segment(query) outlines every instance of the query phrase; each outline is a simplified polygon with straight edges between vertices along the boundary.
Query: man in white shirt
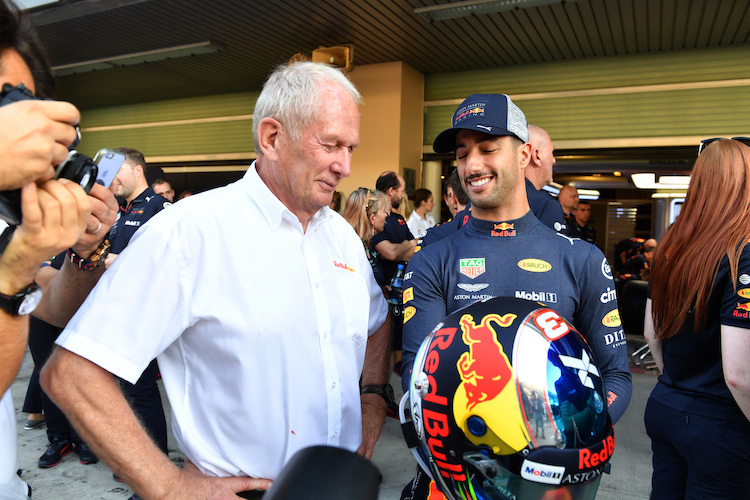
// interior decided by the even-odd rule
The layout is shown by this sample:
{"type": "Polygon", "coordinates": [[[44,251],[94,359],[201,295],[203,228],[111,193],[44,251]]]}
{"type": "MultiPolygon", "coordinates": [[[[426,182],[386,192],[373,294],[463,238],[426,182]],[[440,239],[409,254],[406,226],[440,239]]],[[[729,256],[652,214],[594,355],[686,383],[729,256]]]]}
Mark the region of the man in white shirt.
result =
{"type": "Polygon", "coordinates": [[[359,141],[359,93],[341,71],[309,61],[278,68],[266,83],[253,112],[256,160],[242,180],[225,187],[197,195],[157,214],[138,231],[58,339],[59,346],[42,372],[42,383],[98,455],[144,498],[186,498],[231,497],[233,493],[267,488],[296,450],[313,445],[331,445],[357,451],[370,458],[385,417],[386,402],[381,390],[388,379],[389,329],[386,304],[359,240],[346,221],[327,207],[340,180],[350,174],[351,156],[359,141]],[[156,356],[172,409],[174,434],[188,461],[181,470],[159,451],[137,422],[108,372],[134,382],[151,359],[156,356]]]}

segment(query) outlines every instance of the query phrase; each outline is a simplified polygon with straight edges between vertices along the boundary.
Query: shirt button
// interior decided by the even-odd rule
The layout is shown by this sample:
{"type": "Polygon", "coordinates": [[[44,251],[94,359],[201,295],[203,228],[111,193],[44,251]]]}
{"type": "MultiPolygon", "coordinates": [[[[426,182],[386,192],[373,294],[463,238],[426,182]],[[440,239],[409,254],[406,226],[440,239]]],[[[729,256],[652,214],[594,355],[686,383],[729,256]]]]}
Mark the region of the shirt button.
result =
{"type": "Polygon", "coordinates": [[[337,432],[334,432],[331,437],[335,439],[336,437],[337,439],[338,434],[337,432]]]}
{"type": "Polygon", "coordinates": [[[333,382],[331,386],[333,390],[334,389],[336,388],[336,382],[333,382]]]}

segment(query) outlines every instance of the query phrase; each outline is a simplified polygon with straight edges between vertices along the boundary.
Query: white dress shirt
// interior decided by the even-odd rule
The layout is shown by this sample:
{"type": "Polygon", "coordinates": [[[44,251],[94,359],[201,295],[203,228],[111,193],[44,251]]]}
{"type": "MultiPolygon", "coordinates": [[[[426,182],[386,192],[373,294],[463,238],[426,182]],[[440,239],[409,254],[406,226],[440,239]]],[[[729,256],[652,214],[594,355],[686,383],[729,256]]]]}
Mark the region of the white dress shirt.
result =
{"type": "Polygon", "coordinates": [[[171,405],[173,430],[183,453],[205,473],[223,476],[245,475],[273,479],[297,450],[312,445],[332,445],[356,451],[361,442],[361,410],[358,381],[362,370],[367,339],[386,319],[387,307],[357,235],[342,217],[325,206],[310,219],[305,233],[299,220],[275,197],[258,176],[253,163],[244,178],[231,185],[185,199],[153,217],[138,233],[102,278],[56,343],[134,383],[150,361],[156,356],[171,405]]]}
{"type": "Polygon", "coordinates": [[[11,392],[8,388],[0,400],[0,450],[3,450],[0,454],[0,499],[28,499],[28,485],[16,474],[19,467],[17,452],[17,436],[16,417],[11,392]]]}
{"type": "Polygon", "coordinates": [[[424,236],[429,228],[435,226],[435,221],[432,215],[427,213],[424,219],[414,210],[411,214],[407,222],[407,224],[412,234],[416,238],[420,238],[424,236]]]}

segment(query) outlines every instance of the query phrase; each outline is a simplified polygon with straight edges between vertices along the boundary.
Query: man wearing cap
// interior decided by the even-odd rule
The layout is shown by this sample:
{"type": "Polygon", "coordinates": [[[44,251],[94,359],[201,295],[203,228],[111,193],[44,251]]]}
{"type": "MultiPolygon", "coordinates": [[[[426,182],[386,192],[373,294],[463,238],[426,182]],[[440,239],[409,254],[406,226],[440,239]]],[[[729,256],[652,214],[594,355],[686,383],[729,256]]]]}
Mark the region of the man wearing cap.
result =
{"type": "MultiPolygon", "coordinates": [[[[576,327],[595,353],[601,372],[591,376],[601,376],[607,391],[609,412],[615,422],[622,416],[630,398],[632,388],[625,341],[619,318],[616,300],[604,292],[615,287],[608,262],[600,250],[587,242],[569,238],[547,227],[531,212],[526,194],[524,171],[530,161],[532,151],[525,116],[507,95],[475,94],[468,97],[454,113],[451,128],[438,135],[432,148],[439,153],[456,152],[458,174],[472,205],[472,216],[460,231],[422,249],[410,261],[404,283],[403,388],[409,390],[415,356],[424,339],[445,316],[478,300],[498,296],[508,296],[537,301],[548,305],[576,327]]],[[[428,487],[419,476],[402,491],[402,499],[426,498],[428,487]]]]}

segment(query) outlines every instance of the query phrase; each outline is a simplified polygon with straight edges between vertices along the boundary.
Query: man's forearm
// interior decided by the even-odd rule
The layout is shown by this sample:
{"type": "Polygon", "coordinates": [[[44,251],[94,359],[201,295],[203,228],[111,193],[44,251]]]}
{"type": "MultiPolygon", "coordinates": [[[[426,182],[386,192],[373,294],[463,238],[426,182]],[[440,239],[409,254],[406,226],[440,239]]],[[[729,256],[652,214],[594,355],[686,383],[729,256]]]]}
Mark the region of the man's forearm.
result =
{"type": "Polygon", "coordinates": [[[122,394],[116,381],[110,373],[91,362],[58,346],[42,371],[40,380],[45,391],[64,412],[83,439],[106,464],[142,496],[146,498],[165,498],[170,482],[179,476],[179,470],[148,436],[122,394]]]}
{"type": "Polygon", "coordinates": [[[390,340],[391,320],[389,314],[382,326],[372,335],[368,338],[362,375],[362,386],[369,385],[376,385],[388,383],[389,378],[390,346],[390,340]]]}
{"type": "Polygon", "coordinates": [[[18,372],[25,352],[28,338],[28,318],[25,316],[11,316],[4,311],[0,311],[0,397],[9,388],[18,372]]]}
{"type": "Polygon", "coordinates": [[[409,261],[413,255],[416,244],[416,240],[406,240],[400,243],[393,243],[387,240],[384,240],[377,244],[375,248],[377,252],[381,254],[381,256],[388,260],[395,261],[409,261]]]}
{"type": "MultiPolygon", "coordinates": [[[[391,328],[389,315],[379,329],[368,339],[362,377],[362,386],[371,385],[380,385],[388,383],[390,370],[390,332],[391,328]]],[[[361,396],[362,414],[362,428],[363,432],[362,443],[358,452],[366,458],[370,459],[384,422],[387,408],[386,403],[379,394],[365,394],[361,396]]]]}
{"type": "Polygon", "coordinates": [[[44,294],[41,302],[33,313],[34,316],[55,326],[64,327],[80,306],[98,281],[105,269],[104,265],[95,269],[83,270],[66,258],[62,268],[58,271],[48,266],[41,268],[37,274],[36,280],[42,288],[44,294]]]}

